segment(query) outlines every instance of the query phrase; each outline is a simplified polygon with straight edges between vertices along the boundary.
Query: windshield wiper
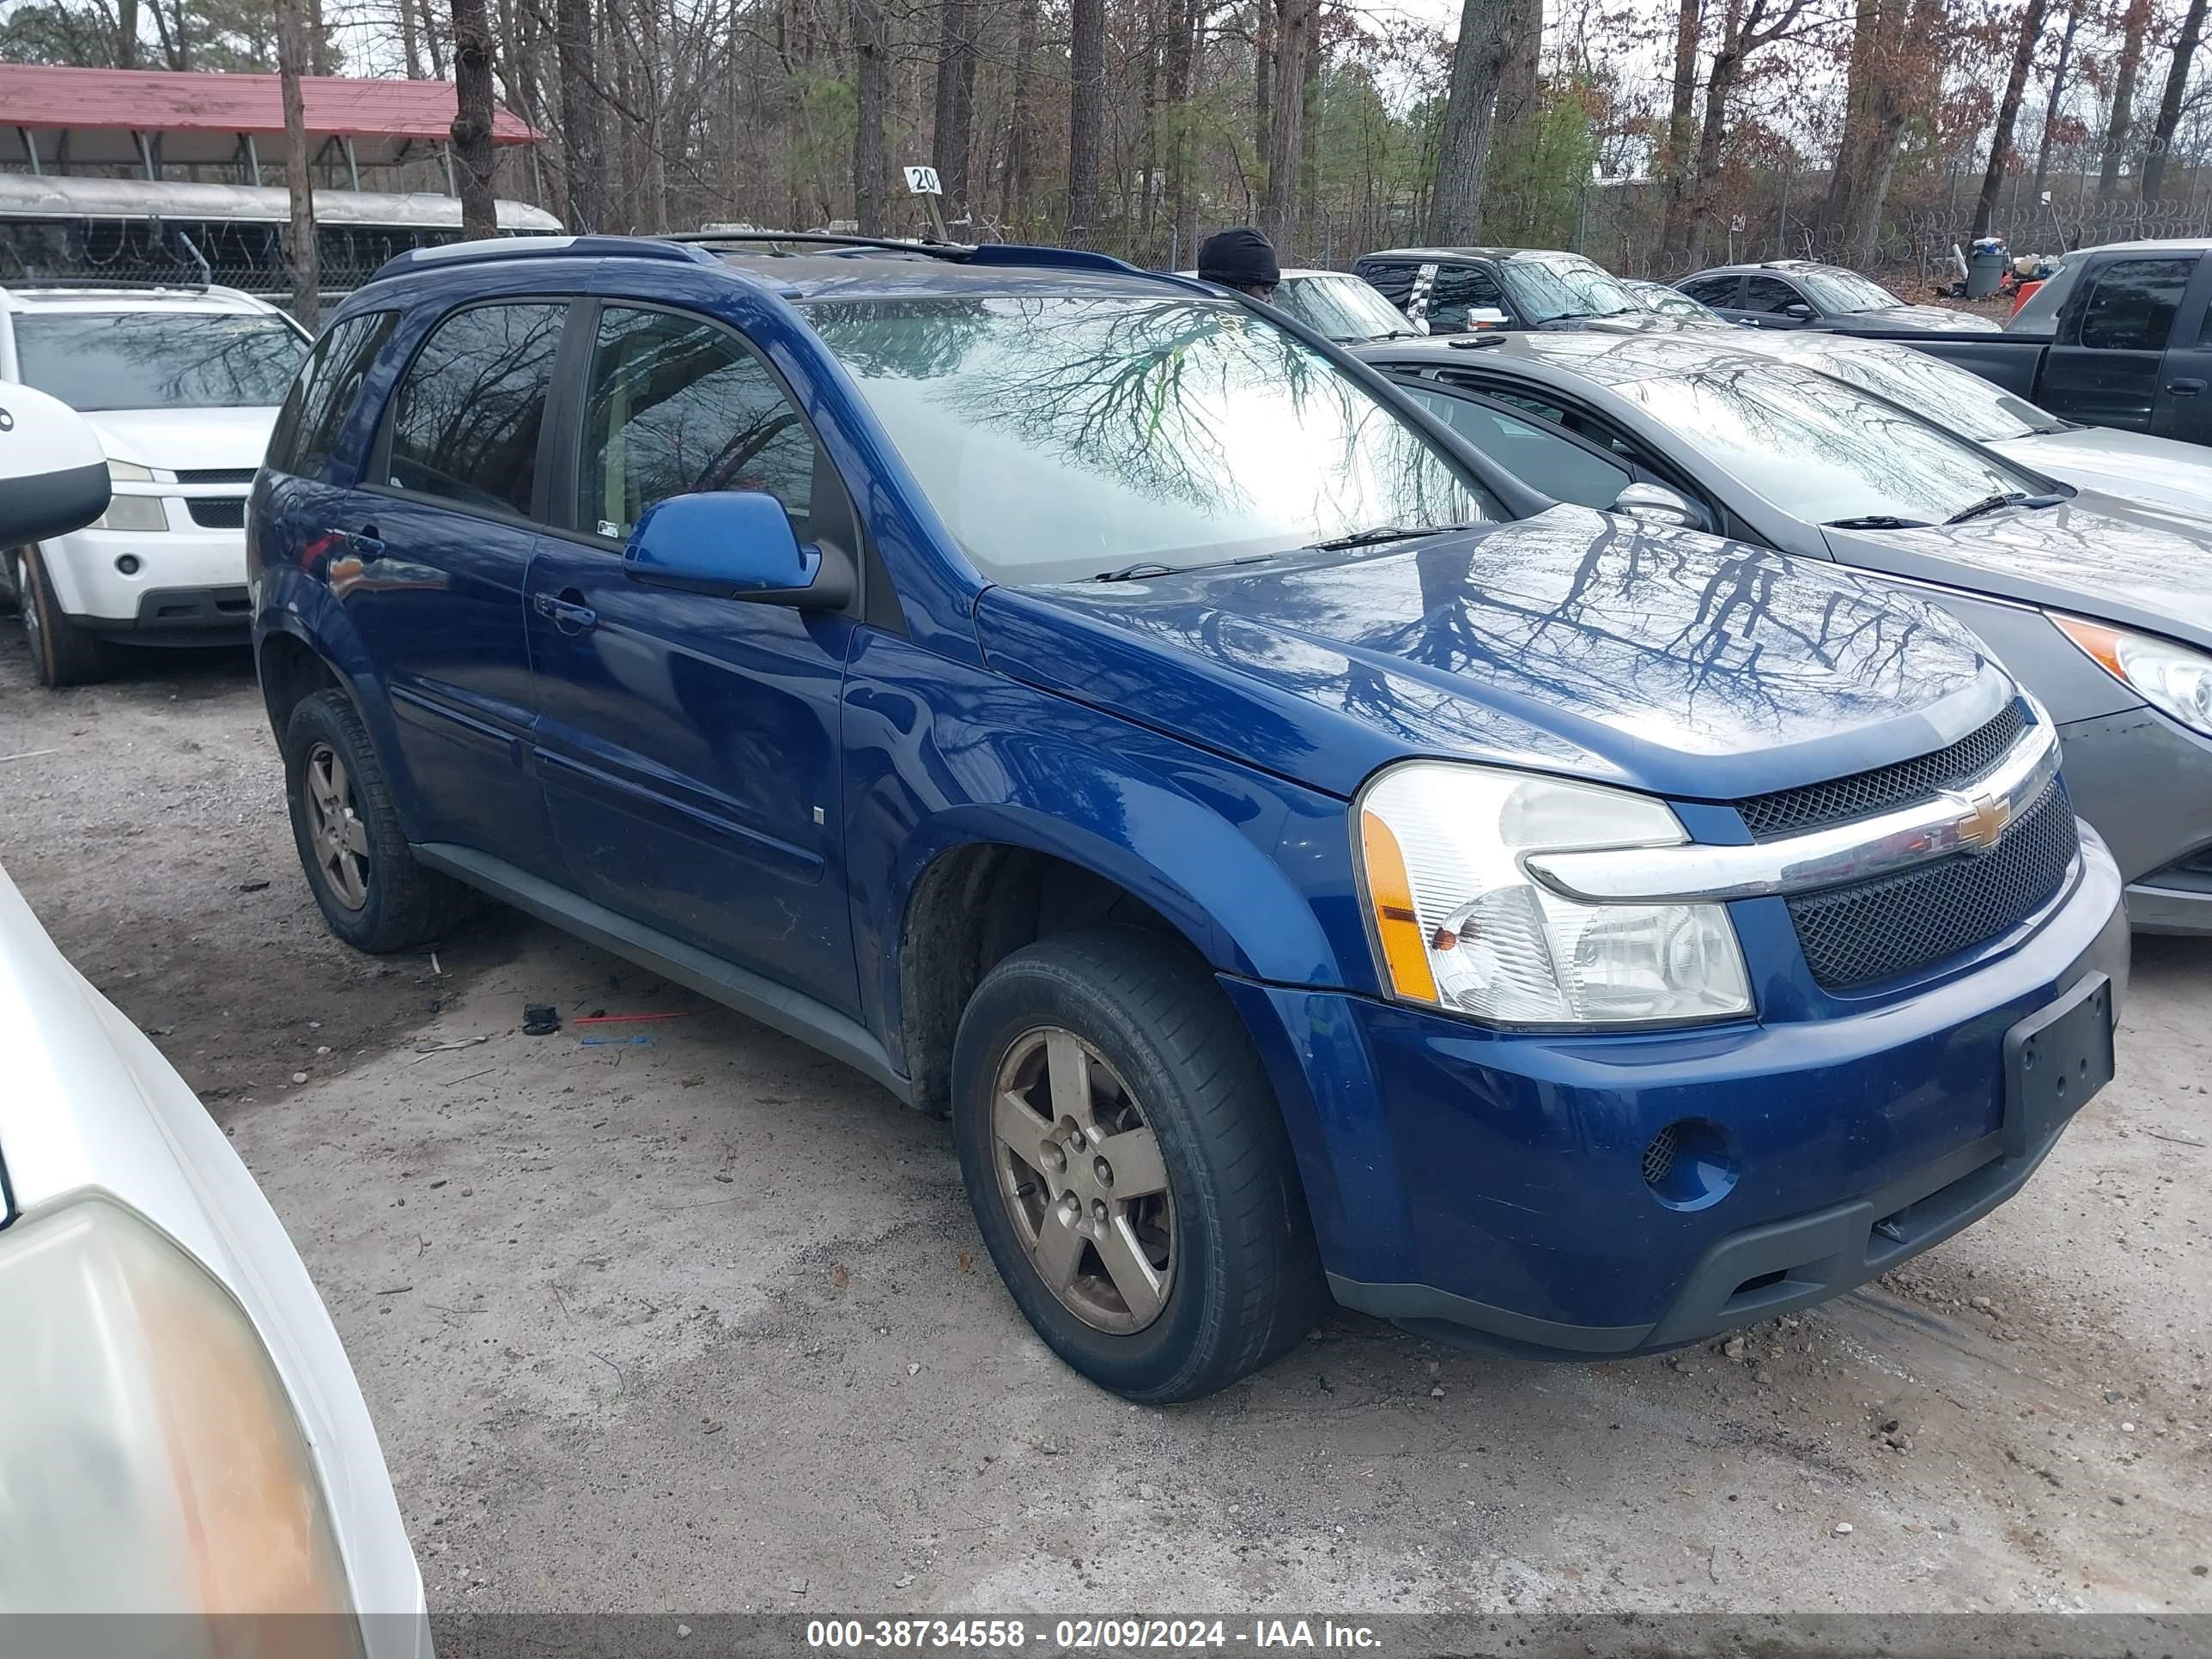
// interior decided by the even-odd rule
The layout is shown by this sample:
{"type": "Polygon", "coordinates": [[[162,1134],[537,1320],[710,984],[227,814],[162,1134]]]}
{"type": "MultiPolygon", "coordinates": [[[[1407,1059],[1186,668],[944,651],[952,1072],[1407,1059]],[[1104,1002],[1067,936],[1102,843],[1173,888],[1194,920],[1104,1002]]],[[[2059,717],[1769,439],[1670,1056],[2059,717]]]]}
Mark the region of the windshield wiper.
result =
{"type": "Polygon", "coordinates": [[[1827,521],[1824,527],[1854,529],[1903,529],[1930,527],[1929,521],[1910,519],[1891,514],[1877,514],[1827,521]]]}
{"type": "Polygon", "coordinates": [[[1307,544],[1307,550],[1323,551],[1342,550],[1365,545],[1391,541],[1427,538],[1464,528],[1464,526],[1376,526],[1343,536],[1307,544]]]}
{"type": "Polygon", "coordinates": [[[2020,491],[1994,493],[1961,509],[1945,520],[1946,525],[1960,524],[2010,507],[2037,509],[2059,505],[2064,498],[2055,495],[2039,495],[2020,491]]]}
{"type": "Polygon", "coordinates": [[[1116,569],[1097,574],[1086,580],[1097,583],[1116,582],[1176,574],[1180,568],[1156,562],[1138,562],[1116,569]]]}

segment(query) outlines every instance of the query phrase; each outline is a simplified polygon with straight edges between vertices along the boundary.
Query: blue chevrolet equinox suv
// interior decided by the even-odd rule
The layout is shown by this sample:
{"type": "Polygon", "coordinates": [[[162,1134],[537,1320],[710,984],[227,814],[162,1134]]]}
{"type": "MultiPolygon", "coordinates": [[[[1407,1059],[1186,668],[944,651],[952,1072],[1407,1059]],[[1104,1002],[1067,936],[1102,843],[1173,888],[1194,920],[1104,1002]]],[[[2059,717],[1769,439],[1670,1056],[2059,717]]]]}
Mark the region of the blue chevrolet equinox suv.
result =
{"type": "Polygon", "coordinates": [[[1334,1299],[1432,1336],[1528,1354],[1593,1358],[1661,1351],[1839,1292],[1970,1224],[2016,1192],[2110,1070],[2128,939],[2113,861],[2070,808],[2048,718],[1972,637],[1936,610],[1823,567],[1534,494],[1344,352],[1257,302],[1079,252],[788,238],[484,242],[404,255],[343,303],[293,390],[251,502],[256,651],[307,879],[332,930],[365,951],[422,946],[488,894],[817,1046],[950,1126],[979,1230],[1017,1305],[1068,1364],[1133,1400],[1167,1402],[1216,1390],[1281,1354],[1334,1299]]]}

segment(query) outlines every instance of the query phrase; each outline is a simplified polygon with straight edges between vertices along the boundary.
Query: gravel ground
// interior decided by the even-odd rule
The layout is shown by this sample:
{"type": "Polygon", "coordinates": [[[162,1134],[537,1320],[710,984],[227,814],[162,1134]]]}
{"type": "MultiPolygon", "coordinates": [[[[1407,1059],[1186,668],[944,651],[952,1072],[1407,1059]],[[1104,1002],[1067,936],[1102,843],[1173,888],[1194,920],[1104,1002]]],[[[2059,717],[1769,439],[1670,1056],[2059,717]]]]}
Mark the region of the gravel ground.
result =
{"type": "Polygon", "coordinates": [[[53,696],[33,688],[12,625],[0,637],[0,857],[66,952],[163,1048],[235,1138],[322,1285],[374,1411],[435,1611],[773,1609],[1547,1611],[2212,1611],[2212,1295],[2207,1057],[2212,946],[2141,940],[2120,1069],[2021,1198],[1863,1293],[1668,1359],[1557,1368],[1474,1358],[1343,1316],[1267,1372],[1196,1407],[1139,1410],[1081,1383],[1034,1340],[996,1282],[965,1211],[948,1134],[842,1068],[610,957],[502,912],[422,955],[371,962],[325,936],[295,869],[270,739],[242,655],[149,656],[111,685],[53,696]],[[618,1047],[520,1033],[522,1004],[682,1013],[618,1047]]]}

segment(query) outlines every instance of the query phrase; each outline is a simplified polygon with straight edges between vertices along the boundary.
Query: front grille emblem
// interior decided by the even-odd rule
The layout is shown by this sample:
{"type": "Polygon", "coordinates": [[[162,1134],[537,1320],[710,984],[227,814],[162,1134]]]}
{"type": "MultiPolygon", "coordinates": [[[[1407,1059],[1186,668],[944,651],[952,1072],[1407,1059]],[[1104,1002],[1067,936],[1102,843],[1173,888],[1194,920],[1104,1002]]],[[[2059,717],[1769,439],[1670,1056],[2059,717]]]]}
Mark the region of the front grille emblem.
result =
{"type": "Polygon", "coordinates": [[[1973,853],[1984,853],[1993,848],[2011,822],[2014,811],[2012,799],[1984,794],[1970,799],[1963,796],[1954,796],[1966,810],[1956,826],[1960,842],[1973,853]]]}

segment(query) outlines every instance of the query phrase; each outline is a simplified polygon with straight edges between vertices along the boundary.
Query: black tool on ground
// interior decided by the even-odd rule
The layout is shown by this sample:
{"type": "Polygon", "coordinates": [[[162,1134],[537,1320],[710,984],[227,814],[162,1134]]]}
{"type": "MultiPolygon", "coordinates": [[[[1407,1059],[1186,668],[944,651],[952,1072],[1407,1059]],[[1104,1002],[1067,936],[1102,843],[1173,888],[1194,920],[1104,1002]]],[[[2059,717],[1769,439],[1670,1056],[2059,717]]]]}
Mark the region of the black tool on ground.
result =
{"type": "Polygon", "coordinates": [[[561,1029],[561,1017],[556,1008],[548,1005],[525,1005],[523,1033],[532,1036],[543,1036],[556,1033],[561,1029]]]}

